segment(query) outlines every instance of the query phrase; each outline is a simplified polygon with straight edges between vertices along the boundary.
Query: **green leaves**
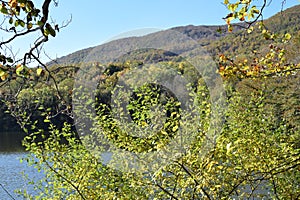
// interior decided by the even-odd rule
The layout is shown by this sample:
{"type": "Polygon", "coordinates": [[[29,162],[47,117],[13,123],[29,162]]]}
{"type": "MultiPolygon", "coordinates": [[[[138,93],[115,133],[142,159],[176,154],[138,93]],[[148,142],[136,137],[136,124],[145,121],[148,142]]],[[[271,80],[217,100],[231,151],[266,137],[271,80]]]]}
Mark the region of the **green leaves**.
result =
{"type": "Polygon", "coordinates": [[[21,27],[25,27],[25,22],[22,20],[18,19],[17,21],[16,19],[14,26],[15,24],[15,28],[16,27],[20,25],[21,27]]]}
{"type": "Polygon", "coordinates": [[[0,4],[0,12],[5,15],[9,14],[8,13],[8,9],[4,6],[6,5],[1,4],[3,5],[0,4]]]}
{"type": "Polygon", "coordinates": [[[32,12],[33,8],[34,10],[34,5],[32,1],[26,1],[25,5],[26,11],[27,12],[29,13],[32,12]]]}
{"type": "Polygon", "coordinates": [[[56,35],[56,32],[48,22],[45,27],[44,33],[47,37],[49,34],[53,37],[57,36],[56,35]]]}
{"type": "Polygon", "coordinates": [[[45,23],[43,21],[39,21],[38,20],[37,25],[41,27],[44,26],[45,23]]]}
{"type": "Polygon", "coordinates": [[[9,22],[11,24],[13,24],[14,20],[12,17],[10,17],[9,22]]]}

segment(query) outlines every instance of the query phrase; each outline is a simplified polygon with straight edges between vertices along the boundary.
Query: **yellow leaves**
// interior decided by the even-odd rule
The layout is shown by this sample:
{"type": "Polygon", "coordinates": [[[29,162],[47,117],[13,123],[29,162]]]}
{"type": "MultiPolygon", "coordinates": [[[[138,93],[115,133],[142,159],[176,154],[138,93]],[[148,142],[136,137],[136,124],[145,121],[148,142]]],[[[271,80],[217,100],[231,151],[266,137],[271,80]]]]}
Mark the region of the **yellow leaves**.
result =
{"type": "Polygon", "coordinates": [[[263,37],[267,40],[271,39],[272,37],[272,36],[269,31],[268,31],[265,29],[263,29],[262,32],[263,37]]]}
{"type": "Polygon", "coordinates": [[[247,29],[247,33],[249,33],[249,34],[253,32],[254,28],[252,25],[251,27],[247,29]]]}
{"type": "Polygon", "coordinates": [[[16,74],[19,76],[21,76],[21,72],[24,70],[24,66],[20,64],[19,63],[16,67],[16,74]]]}
{"type": "Polygon", "coordinates": [[[5,81],[6,80],[8,75],[6,71],[5,71],[0,68],[0,76],[2,81],[5,81]]]}
{"type": "Polygon", "coordinates": [[[27,29],[30,30],[33,26],[33,24],[32,23],[28,23],[27,25],[27,29]]]}
{"type": "Polygon", "coordinates": [[[225,62],[227,59],[225,55],[224,54],[220,54],[222,55],[219,55],[219,61],[221,62],[225,62]]]}
{"type": "MultiPolygon", "coordinates": [[[[288,55],[286,51],[282,46],[277,44],[277,40],[287,41],[291,39],[292,35],[288,33],[280,35],[271,33],[262,26],[260,28],[262,36],[266,38],[264,39],[275,41],[269,45],[269,51],[265,51],[262,55],[260,52],[256,51],[253,56],[249,57],[243,56],[242,57],[238,56],[233,58],[231,58],[224,54],[219,54],[219,66],[218,73],[224,78],[229,79],[227,78],[237,77],[242,79],[247,78],[269,77],[274,76],[288,75],[287,71],[290,71],[290,75],[294,73],[292,72],[298,69],[294,64],[291,70],[287,68],[290,66],[286,57],[288,55]]],[[[254,30],[252,26],[247,32],[251,32],[254,30]]]]}
{"type": "Polygon", "coordinates": [[[232,143],[231,142],[227,144],[226,147],[226,154],[229,154],[231,150],[231,147],[232,143]]]}
{"type": "Polygon", "coordinates": [[[292,34],[286,33],[283,38],[282,41],[284,43],[286,43],[290,41],[292,37],[291,35],[292,34]]]}
{"type": "Polygon", "coordinates": [[[141,125],[143,127],[145,127],[149,126],[147,122],[143,121],[142,120],[141,125]]]}
{"type": "Polygon", "coordinates": [[[2,76],[1,75],[1,80],[4,81],[7,79],[7,74],[6,74],[2,76]]]}
{"type": "Polygon", "coordinates": [[[253,6],[251,9],[251,13],[252,12],[255,14],[259,14],[261,12],[255,7],[257,6],[253,6]]]}
{"type": "Polygon", "coordinates": [[[8,3],[8,5],[12,8],[16,8],[18,4],[17,0],[10,0],[8,3]]]}
{"type": "Polygon", "coordinates": [[[229,3],[228,8],[231,12],[235,12],[237,9],[239,5],[239,3],[234,3],[236,4],[230,4],[229,3]]]}
{"type": "Polygon", "coordinates": [[[246,9],[241,9],[241,11],[237,13],[238,15],[239,20],[241,21],[245,21],[245,17],[249,14],[246,12],[246,9]]]}
{"type": "Polygon", "coordinates": [[[252,71],[247,71],[246,76],[250,77],[254,75],[254,72],[252,71]]]}
{"type": "Polygon", "coordinates": [[[228,31],[231,32],[233,31],[233,27],[230,23],[228,26],[228,31]]]}
{"type": "Polygon", "coordinates": [[[174,126],[173,128],[172,126],[172,131],[175,132],[177,131],[179,127],[178,126],[174,126]]]}
{"type": "Polygon", "coordinates": [[[224,74],[225,68],[224,66],[220,66],[218,72],[219,73],[222,75],[224,74]]]}
{"type": "Polygon", "coordinates": [[[41,76],[41,75],[43,71],[43,69],[42,68],[38,68],[36,72],[37,76],[41,76]]]}
{"type": "Polygon", "coordinates": [[[285,34],[285,39],[288,40],[290,40],[292,36],[288,33],[285,34]]]}
{"type": "Polygon", "coordinates": [[[20,6],[22,8],[26,7],[26,4],[24,3],[20,3],[19,7],[20,6]]]}
{"type": "Polygon", "coordinates": [[[219,163],[215,161],[211,161],[207,166],[207,172],[211,172],[215,166],[215,165],[219,163]]]}

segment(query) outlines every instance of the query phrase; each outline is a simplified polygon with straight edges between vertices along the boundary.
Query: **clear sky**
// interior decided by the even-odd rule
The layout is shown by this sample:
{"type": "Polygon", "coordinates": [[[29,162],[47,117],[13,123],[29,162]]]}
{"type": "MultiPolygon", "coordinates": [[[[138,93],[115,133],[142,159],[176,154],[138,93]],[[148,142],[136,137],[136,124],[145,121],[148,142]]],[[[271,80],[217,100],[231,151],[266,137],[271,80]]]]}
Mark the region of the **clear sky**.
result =
{"type": "MultiPolygon", "coordinates": [[[[59,7],[51,7],[51,15],[52,19],[59,23],[69,19],[72,14],[72,21],[70,25],[64,29],[60,31],[56,38],[52,38],[45,46],[45,49],[53,58],[62,56],[84,48],[98,45],[122,33],[143,28],[152,28],[165,29],[177,26],[190,25],[188,24],[199,25],[215,25],[224,24],[222,17],[226,16],[227,11],[224,5],[222,5],[223,0],[141,0],[93,0],[79,1],[59,0],[59,7]]],[[[265,12],[264,17],[267,18],[275,14],[281,10],[281,0],[273,0],[265,12]]],[[[287,0],[284,9],[299,4],[299,0],[287,0]]],[[[254,2],[263,2],[261,0],[254,2]]]]}

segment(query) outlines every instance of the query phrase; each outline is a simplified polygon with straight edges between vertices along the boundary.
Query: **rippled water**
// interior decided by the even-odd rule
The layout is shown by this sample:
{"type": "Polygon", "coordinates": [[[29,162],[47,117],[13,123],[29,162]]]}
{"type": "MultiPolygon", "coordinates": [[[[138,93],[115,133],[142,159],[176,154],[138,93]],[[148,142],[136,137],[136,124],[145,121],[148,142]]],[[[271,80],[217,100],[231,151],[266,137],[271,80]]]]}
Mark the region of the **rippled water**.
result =
{"type": "Polygon", "coordinates": [[[27,166],[26,163],[20,163],[19,159],[27,155],[26,154],[25,152],[0,152],[0,199],[3,200],[16,198],[14,199],[22,199],[21,196],[20,196],[13,192],[18,189],[25,189],[31,193],[33,193],[33,186],[27,184],[28,180],[26,180],[22,173],[23,172],[28,175],[28,179],[38,180],[42,175],[43,174],[39,173],[32,167],[27,166]],[[11,195],[12,197],[9,196],[11,195]]]}
{"type": "MultiPolygon", "coordinates": [[[[19,133],[0,133],[0,200],[25,199],[13,191],[18,190],[25,190],[31,194],[37,194],[32,185],[26,184],[33,179],[35,182],[43,177],[43,173],[39,173],[35,168],[28,166],[26,162],[21,163],[20,160],[21,158],[26,157],[27,154],[22,147],[21,142],[24,136],[23,134],[19,133]],[[27,174],[29,179],[25,178],[23,174],[27,174]]],[[[103,159],[104,163],[108,163],[111,158],[111,153],[103,153],[103,159]]]]}
{"type": "MultiPolygon", "coordinates": [[[[32,185],[27,184],[29,181],[34,180],[36,181],[42,178],[44,175],[32,167],[28,166],[26,162],[21,163],[20,160],[21,158],[26,157],[27,154],[22,147],[21,142],[24,136],[20,133],[0,133],[0,200],[25,199],[13,191],[18,190],[25,190],[32,194],[36,193],[32,185]],[[28,175],[29,180],[25,178],[23,174],[28,175]]],[[[104,153],[103,155],[104,163],[107,163],[111,157],[111,153],[104,153]]]]}
{"type": "Polygon", "coordinates": [[[20,163],[20,159],[26,155],[21,145],[21,141],[24,136],[20,133],[1,133],[0,136],[0,200],[24,199],[20,196],[13,192],[18,189],[25,189],[28,191],[34,192],[33,187],[27,184],[28,182],[22,174],[22,172],[28,175],[29,179],[37,180],[43,176],[43,174],[37,172],[33,167],[29,167],[26,163],[20,163]]]}

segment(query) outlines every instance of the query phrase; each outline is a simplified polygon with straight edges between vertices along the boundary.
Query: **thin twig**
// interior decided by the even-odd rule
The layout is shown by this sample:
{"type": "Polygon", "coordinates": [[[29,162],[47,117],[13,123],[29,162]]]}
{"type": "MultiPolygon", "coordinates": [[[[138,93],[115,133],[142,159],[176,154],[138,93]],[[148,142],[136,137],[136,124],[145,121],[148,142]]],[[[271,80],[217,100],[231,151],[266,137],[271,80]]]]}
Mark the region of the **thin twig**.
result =
{"type": "Polygon", "coordinates": [[[15,200],[15,199],[7,190],[4,186],[0,183],[1,188],[4,190],[11,199],[15,200]]]}
{"type": "Polygon", "coordinates": [[[156,183],[157,186],[171,197],[173,198],[171,199],[180,200],[176,197],[171,193],[160,185],[161,184],[156,183]]]}

